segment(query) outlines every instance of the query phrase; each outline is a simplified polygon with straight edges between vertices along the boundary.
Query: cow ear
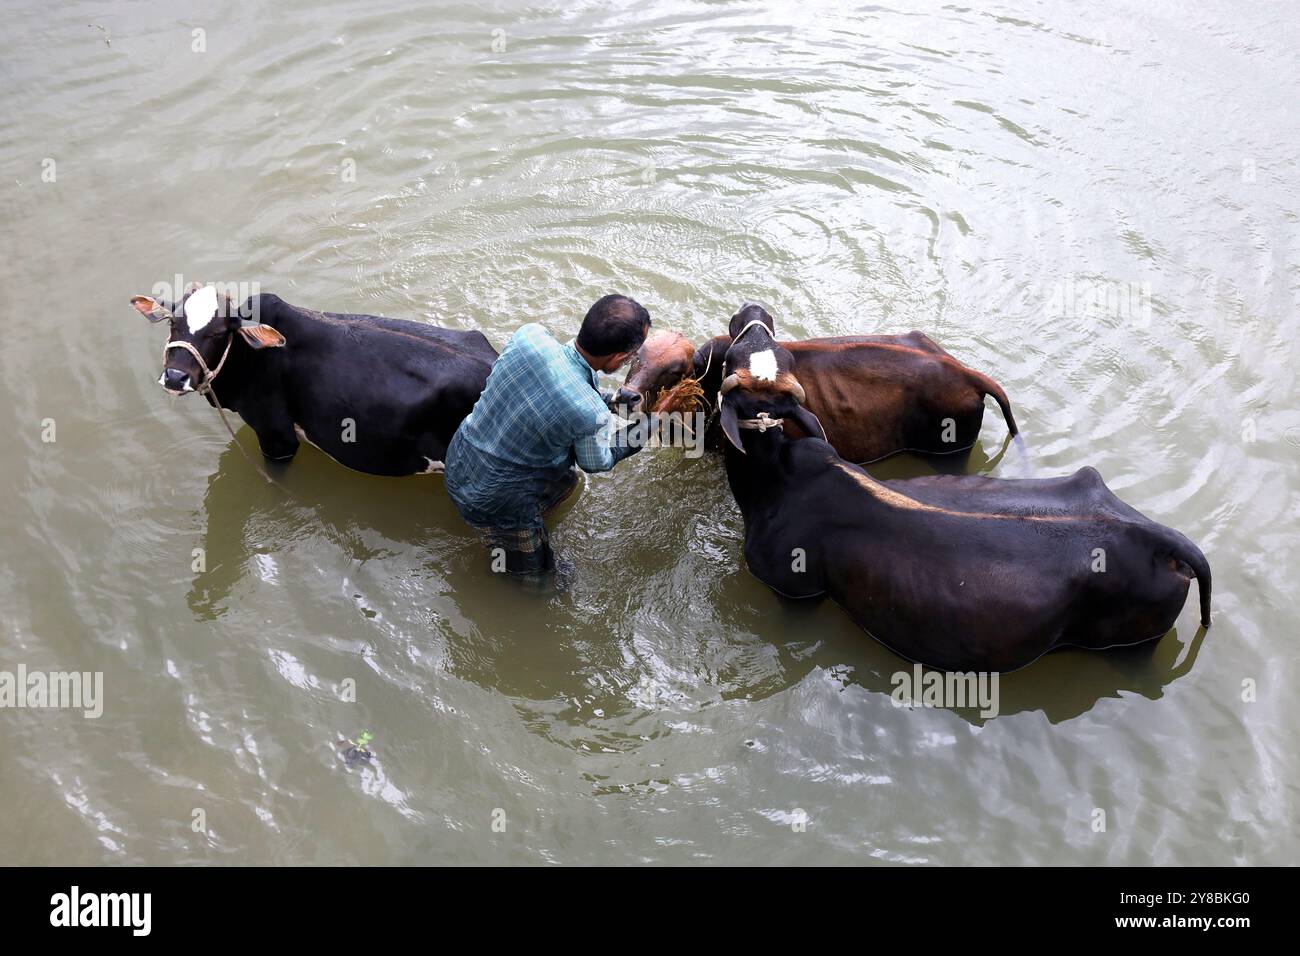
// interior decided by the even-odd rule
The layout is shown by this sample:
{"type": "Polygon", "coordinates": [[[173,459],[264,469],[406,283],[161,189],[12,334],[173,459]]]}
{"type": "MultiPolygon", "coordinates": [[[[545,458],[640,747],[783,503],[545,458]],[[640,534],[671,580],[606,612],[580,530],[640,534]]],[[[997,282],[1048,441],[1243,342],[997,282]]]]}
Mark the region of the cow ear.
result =
{"type": "Polygon", "coordinates": [[[704,374],[706,368],[709,364],[709,358],[713,342],[709,341],[694,351],[692,358],[692,377],[698,379],[704,374]]]}
{"type": "Polygon", "coordinates": [[[817,417],[801,405],[796,405],[792,415],[809,437],[827,440],[823,427],[817,417]]]}
{"type": "Polygon", "coordinates": [[[722,428],[727,438],[741,453],[745,453],[740,437],[736,410],[733,402],[723,400],[721,404],[720,420],[722,428]]]}
{"type": "Polygon", "coordinates": [[[703,379],[707,373],[711,377],[716,377],[721,373],[726,346],[713,338],[701,346],[694,352],[692,360],[693,370],[692,368],[693,377],[703,379]]]}
{"type": "Polygon", "coordinates": [[[706,343],[694,352],[692,375],[706,392],[705,400],[710,410],[716,410],[715,399],[723,377],[724,354],[726,350],[726,337],[718,337],[706,343]]]}
{"type": "Polygon", "coordinates": [[[276,328],[255,322],[243,322],[237,330],[245,342],[255,349],[284,347],[287,343],[284,337],[276,328]]]}
{"type": "Polygon", "coordinates": [[[154,298],[144,295],[135,295],[130,300],[132,306],[152,323],[170,320],[174,318],[172,312],[154,298]]]}

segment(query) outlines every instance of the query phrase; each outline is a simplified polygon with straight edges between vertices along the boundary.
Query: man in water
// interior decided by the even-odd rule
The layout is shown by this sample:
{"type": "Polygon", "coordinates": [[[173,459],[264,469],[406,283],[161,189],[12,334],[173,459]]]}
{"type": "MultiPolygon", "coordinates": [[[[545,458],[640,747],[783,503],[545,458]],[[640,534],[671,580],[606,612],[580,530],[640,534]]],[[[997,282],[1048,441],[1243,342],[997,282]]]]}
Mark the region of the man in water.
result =
{"type": "Polygon", "coordinates": [[[651,322],[647,309],[624,295],[606,295],[588,310],[576,339],[561,345],[540,324],[530,323],[518,329],[495,362],[481,396],[452,439],[445,458],[445,483],[449,494],[464,519],[477,530],[493,556],[493,570],[538,577],[557,568],[542,517],[571,494],[580,480],[575,466],[588,473],[607,471],[643,446],[650,424],[645,418],[632,427],[615,429],[608,398],[598,390],[598,372],[614,373],[633,356],[645,341],[651,322]]]}

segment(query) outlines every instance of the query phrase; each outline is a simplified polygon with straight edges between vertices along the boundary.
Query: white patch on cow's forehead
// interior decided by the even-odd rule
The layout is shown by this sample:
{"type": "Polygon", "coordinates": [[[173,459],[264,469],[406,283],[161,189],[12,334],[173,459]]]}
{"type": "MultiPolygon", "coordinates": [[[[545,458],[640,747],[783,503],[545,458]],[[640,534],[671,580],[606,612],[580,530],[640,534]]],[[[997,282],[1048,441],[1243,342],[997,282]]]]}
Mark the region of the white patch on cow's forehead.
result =
{"type": "Polygon", "coordinates": [[[189,331],[192,335],[196,335],[211,322],[217,311],[217,293],[214,286],[205,286],[192,293],[185,301],[183,309],[189,331]]]}
{"type": "Polygon", "coordinates": [[[769,349],[752,353],[749,362],[749,369],[752,375],[759,379],[769,381],[775,381],[778,373],[777,361],[773,350],[769,349]]]}

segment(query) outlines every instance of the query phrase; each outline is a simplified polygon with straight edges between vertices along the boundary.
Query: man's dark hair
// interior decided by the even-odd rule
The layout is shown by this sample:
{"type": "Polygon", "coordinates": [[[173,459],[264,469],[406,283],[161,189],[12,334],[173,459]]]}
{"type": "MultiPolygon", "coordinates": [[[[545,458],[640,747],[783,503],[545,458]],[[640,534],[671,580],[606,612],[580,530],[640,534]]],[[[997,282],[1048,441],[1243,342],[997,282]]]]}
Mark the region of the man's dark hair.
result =
{"type": "Polygon", "coordinates": [[[591,356],[606,356],[622,352],[635,352],[640,348],[646,337],[651,321],[648,311],[633,299],[619,294],[609,294],[597,300],[585,315],[576,343],[591,356]]]}

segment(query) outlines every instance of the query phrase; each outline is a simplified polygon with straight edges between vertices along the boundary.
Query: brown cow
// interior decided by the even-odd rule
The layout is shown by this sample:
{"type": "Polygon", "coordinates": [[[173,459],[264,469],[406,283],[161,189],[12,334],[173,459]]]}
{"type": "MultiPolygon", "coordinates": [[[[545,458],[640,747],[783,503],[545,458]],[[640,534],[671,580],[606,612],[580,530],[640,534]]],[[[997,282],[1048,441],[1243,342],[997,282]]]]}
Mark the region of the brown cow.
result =
{"type": "MultiPolygon", "coordinates": [[[[994,380],[961,364],[920,331],[900,335],[861,335],[778,343],[792,355],[794,372],[806,392],[808,409],[821,421],[828,441],[844,459],[864,464],[904,451],[946,455],[969,450],[975,444],[981,425],[986,394],[997,401],[1012,435],[1019,433],[1006,394],[994,380]]],[[[760,326],[774,334],[774,320],[761,305],[746,302],[731,320],[728,335],[719,335],[690,355],[690,343],[678,333],[659,332],[646,341],[617,396],[620,402],[652,410],[661,393],[689,374],[698,379],[708,401],[714,403],[721,382],[725,354],[736,337],[760,326]]]]}

